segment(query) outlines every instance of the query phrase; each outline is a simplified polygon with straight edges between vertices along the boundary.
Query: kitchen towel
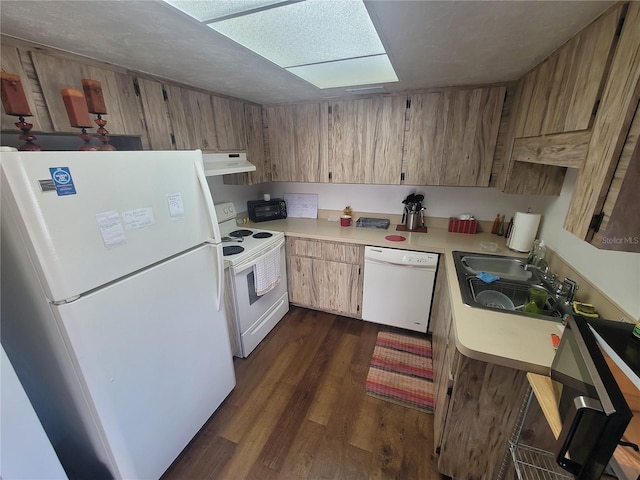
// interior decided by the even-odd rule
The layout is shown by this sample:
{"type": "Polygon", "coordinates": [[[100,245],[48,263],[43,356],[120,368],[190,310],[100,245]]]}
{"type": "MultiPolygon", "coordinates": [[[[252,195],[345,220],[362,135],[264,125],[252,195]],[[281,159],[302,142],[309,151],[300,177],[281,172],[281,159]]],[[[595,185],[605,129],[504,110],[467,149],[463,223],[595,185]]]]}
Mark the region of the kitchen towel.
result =
{"type": "Polygon", "coordinates": [[[281,262],[280,248],[276,248],[263,256],[257,260],[253,267],[256,294],[260,296],[265,294],[275,287],[279,283],[281,276],[280,266],[281,262]]]}
{"type": "Polygon", "coordinates": [[[541,215],[539,214],[516,212],[514,218],[513,226],[510,238],[508,240],[507,247],[518,252],[529,252],[532,246],[533,241],[536,237],[541,215]]]}

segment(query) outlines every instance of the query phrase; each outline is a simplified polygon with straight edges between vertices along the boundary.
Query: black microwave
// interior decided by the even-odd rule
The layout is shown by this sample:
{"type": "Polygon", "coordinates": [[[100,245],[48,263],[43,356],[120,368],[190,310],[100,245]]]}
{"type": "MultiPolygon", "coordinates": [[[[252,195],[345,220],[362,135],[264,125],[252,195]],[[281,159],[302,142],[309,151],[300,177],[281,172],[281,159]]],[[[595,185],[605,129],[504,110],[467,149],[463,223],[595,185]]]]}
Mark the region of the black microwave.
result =
{"type": "Polygon", "coordinates": [[[265,200],[247,201],[247,209],[249,217],[252,222],[260,222],[279,219],[283,219],[287,218],[287,210],[285,200],[275,198],[270,200],[265,200]]]}
{"type": "Polygon", "coordinates": [[[607,468],[616,448],[620,443],[626,428],[632,417],[632,413],[600,349],[598,342],[585,318],[575,315],[567,318],[564,332],[553,361],[551,369],[551,376],[560,390],[557,396],[562,429],[558,438],[556,450],[556,460],[559,465],[580,480],[599,480],[607,468]]]}

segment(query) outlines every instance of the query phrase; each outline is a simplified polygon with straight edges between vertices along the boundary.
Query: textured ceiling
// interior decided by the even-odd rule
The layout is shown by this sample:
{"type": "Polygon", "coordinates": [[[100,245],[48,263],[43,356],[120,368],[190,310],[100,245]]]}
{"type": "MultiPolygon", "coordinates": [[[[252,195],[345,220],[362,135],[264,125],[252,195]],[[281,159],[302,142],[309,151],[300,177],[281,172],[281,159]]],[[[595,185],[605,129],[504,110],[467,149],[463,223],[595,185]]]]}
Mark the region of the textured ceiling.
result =
{"type": "MultiPolygon", "coordinates": [[[[348,96],[344,88],[321,90],[269,62],[162,2],[151,0],[60,1],[0,0],[0,32],[4,34],[172,80],[188,85],[264,104],[348,96]]],[[[400,80],[385,85],[386,91],[401,91],[433,87],[503,82],[517,79],[603,12],[613,2],[561,1],[429,1],[378,0],[365,2],[400,80]]]]}

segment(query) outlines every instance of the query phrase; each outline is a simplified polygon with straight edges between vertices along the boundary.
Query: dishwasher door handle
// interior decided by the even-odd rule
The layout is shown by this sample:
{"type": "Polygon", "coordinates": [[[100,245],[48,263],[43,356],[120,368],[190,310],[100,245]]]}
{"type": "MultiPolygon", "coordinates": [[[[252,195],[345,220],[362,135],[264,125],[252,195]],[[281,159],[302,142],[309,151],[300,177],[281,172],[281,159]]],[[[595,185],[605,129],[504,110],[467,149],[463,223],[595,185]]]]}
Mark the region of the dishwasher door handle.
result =
{"type": "Polygon", "coordinates": [[[403,268],[408,268],[419,269],[429,271],[436,271],[437,265],[413,265],[401,263],[378,260],[369,258],[365,258],[364,265],[365,263],[365,269],[367,264],[388,265],[393,266],[397,266],[403,268]]]}

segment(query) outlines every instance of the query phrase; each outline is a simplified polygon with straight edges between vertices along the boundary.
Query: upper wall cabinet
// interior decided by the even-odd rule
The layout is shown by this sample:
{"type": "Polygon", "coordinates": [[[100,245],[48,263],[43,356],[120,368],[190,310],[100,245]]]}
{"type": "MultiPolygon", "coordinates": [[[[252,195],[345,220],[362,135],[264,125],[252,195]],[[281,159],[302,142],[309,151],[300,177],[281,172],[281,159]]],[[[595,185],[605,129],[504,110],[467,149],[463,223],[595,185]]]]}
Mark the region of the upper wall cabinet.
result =
{"type": "Polygon", "coordinates": [[[616,34],[626,6],[619,3],[578,34],[519,81],[506,141],[502,173],[498,181],[498,187],[510,193],[541,194],[559,194],[567,167],[581,168],[587,152],[591,129],[608,73],[611,56],[616,43],[616,34]]]}
{"type": "Polygon", "coordinates": [[[329,182],[328,157],[328,103],[318,103],[267,107],[268,137],[272,176],[272,181],[313,182],[329,182]]]}
{"type": "Polygon", "coordinates": [[[210,96],[208,94],[171,85],[165,86],[167,97],[167,103],[171,125],[175,138],[176,148],[180,150],[187,149],[217,150],[214,119],[210,96]]]}
{"type": "MultiPolygon", "coordinates": [[[[38,82],[28,75],[23,63],[23,55],[27,57],[25,63],[31,67],[29,53],[8,45],[2,44],[0,47],[0,55],[2,72],[19,75],[23,89],[32,114],[30,117],[25,117],[25,121],[33,125],[33,131],[38,132],[49,132],[53,131],[53,126],[41,92],[39,88],[38,82]],[[33,94],[38,89],[38,95],[33,94]]],[[[18,120],[18,117],[7,115],[3,108],[1,111],[1,126],[2,130],[16,130],[15,124],[18,120]]]]}
{"type": "Polygon", "coordinates": [[[638,137],[640,133],[640,120],[638,112],[638,103],[640,95],[640,2],[630,2],[626,14],[598,111],[593,127],[584,166],[579,173],[565,221],[564,227],[576,236],[591,241],[600,248],[611,248],[615,245],[615,249],[638,252],[640,248],[639,216],[637,212],[638,198],[638,137]],[[606,225],[599,225],[601,220],[606,220],[606,225]]]}
{"type": "Polygon", "coordinates": [[[172,142],[172,134],[170,122],[165,99],[167,94],[160,82],[139,78],[134,81],[139,93],[145,121],[148,145],[147,148],[155,150],[170,150],[175,148],[174,142],[172,142]]]}
{"type": "Polygon", "coordinates": [[[256,171],[226,175],[224,175],[224,183],[235,185],[252,185],[270,181],[269,174],[269,170],[265,153],[263,118],[263,109],[258,106],[250,104],[245,104],[244,108],[246,123],[247,158],[252,164],[256,166],[256,171]]]}
{"type": "Polygon", "coordinates": [[[404,96],[388,96],[331,103],[331,159],[330,164],[331,180],[335,183],[400,184],[406,101],[404,96]]]}
{"type": "Polygon", "coordinates": [[[215,128],[217,148],[220,151],[243,151],[247,150],[247,142],[246,125],[244,103],[234,100],[212,95],[211,98],[215,128]]]}
{"type": "Polygon", "coordinates": [[[411,96],[408,113],[408,121],[405,139],[405,156],[404,183],[419,185],[483,186],[489,185],[494,154],[506,88],[502,87],[453,90],[411,96]]]}
{"type": "Polygon", "coordinates": [[[136,93],[131,77],[125,74],[74,61],[36,52],[30,53],[33,64],[52,123],[53,131],[78,133],[78,129],[70,126],[69,120],[60,91],[66,88],[74,88],[82,91],[82,78],[88,78],[101,82],[104,100],[108,113],[103,118],[108,121],[106,128],[111,134],[134,135],[142,135],[144,130],[142,121],[139,115],[136,93]]]}

